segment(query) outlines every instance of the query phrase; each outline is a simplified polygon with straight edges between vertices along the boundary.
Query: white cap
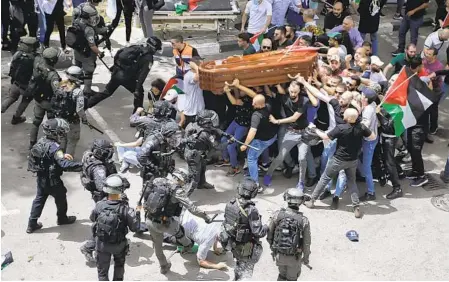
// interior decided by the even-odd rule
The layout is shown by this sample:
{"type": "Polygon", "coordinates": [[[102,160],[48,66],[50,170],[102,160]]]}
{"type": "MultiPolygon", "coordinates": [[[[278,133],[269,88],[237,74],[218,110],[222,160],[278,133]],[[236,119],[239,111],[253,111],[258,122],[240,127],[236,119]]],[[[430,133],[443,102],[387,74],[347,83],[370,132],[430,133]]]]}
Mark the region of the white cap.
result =
{"type": "Polygon", "coordinates": [[[376,66],[382,67],[384,65],[384,61],[383,63],[378,56],[371,56],[371,64],[378,65],[376,66]]]}
{"type": "Polygon", "coordinates": [[[178,97],[178,94],[176,90],[174,89],[169,89],[164,97],[164,101],[165,100],[170,102],[178,97]]]}

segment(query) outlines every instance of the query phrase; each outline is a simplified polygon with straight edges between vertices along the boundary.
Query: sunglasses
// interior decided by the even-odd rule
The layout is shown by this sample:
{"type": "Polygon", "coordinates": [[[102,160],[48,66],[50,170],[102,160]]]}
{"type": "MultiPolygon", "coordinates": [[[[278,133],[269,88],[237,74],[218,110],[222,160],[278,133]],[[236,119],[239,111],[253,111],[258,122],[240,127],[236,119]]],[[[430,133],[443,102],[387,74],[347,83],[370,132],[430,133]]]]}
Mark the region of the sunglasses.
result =
{"type": "Polygon", "coordinates": [[[262,49],[268,49],[268,50],[272,48],[273,47],[267,46],[262,46],[262,49]]]}

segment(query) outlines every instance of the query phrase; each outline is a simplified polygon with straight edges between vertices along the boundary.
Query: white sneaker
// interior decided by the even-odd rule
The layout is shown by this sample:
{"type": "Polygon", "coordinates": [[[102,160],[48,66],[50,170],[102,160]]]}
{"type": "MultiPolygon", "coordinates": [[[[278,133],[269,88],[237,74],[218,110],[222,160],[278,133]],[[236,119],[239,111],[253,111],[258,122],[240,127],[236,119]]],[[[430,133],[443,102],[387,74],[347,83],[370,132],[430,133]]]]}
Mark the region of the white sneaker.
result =
{"type": "Polygon", "coordinates": [[[126,41],[125,47],[129,47],[131,45],[129,41],[127,43],[126,41]]]}
{"type": "Polygon", "coordinates": [[[319,19],[318,15],[314,15],[314,20],[319,20],[319,19]]]}

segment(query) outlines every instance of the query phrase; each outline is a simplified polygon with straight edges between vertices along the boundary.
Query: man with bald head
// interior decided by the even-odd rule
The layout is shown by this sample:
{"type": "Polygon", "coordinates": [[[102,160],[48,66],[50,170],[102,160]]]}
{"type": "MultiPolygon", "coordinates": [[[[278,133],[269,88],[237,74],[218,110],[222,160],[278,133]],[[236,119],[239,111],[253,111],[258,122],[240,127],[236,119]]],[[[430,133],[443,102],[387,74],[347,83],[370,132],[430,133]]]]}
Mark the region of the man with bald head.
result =
{"type": "Polygon", "coordinates": [[[343,3],[338,1],[334,3],[332,10],[332,12],[327,14],[324,20],[324,30],[328,30],[333,29],[333,28],[342,24],[344,19],[347,15],[347,13],[344,9],[343,3]]]}
{"type": "Polygon", "coordinates": [[[259,182],[258,169],[258,158],[270,145],[274,143],[277,137],[277,128],[274,124],[270,123],[271,108],[265,102],[265,96],[258,94],[253,99],[253,104],[254,111],[251,118],[251,123],[249,132],[245,141],[245,145],[240,146],[241,151],[244,151],[248,149],[247,158],[249,175],[257,184],[260,188],[259,182]],[[252,145],[249,149],[247,145],[252,145]]]}
{"type": "Polygon", "coordinates": [[[354,21],[352,17],[350,16],[346,16],[343,20],[342,24],[332,28],[331,32],[340,32],[344,31],[348,32],[350,39],[351,42],[354,49],[361,47],[363,43],[363,39],[361,35],[361,34],[357,28],[354,28],[354,21]]]}
{"type": "Polygon", "coordinates": [[[362,215],[359,206],[359,192],[356,183],[356,172],[358,161],[358,156],[362,148],[362,141],[364,137],[375,141],[376,135],[369,128],[359,121],[359,114],[357,110],[353,108],[347,108],[343,116],[345,123],[336,125],[334,129],[326,133],[317,129],[318,136],[324,140],[332,140],[337,139],[337,146],[334,155],[327,164],[326,168],[312,194],[310,201],[306,201],[305,204],[309,209],[315,207],[315,202],[324,190],[327,184],[343,170],[345,171],[347,179],[347,186],[350,193],[355,217],[359,219],[362,215]]]}

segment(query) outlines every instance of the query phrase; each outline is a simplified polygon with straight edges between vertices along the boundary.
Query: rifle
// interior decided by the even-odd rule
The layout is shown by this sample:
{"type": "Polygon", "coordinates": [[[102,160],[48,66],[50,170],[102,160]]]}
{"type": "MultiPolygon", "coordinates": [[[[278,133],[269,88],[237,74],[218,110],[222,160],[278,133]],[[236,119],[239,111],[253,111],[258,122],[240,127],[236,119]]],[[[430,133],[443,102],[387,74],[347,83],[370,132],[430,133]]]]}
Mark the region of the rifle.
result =
{"type": "Polygon", "coordinates": [[[86,125],[92,130],[94,130],[100,133],[100,134],[104,134],[104,132],[99,129],[87,121],[86,121],[82,123],[86,125]]]}

